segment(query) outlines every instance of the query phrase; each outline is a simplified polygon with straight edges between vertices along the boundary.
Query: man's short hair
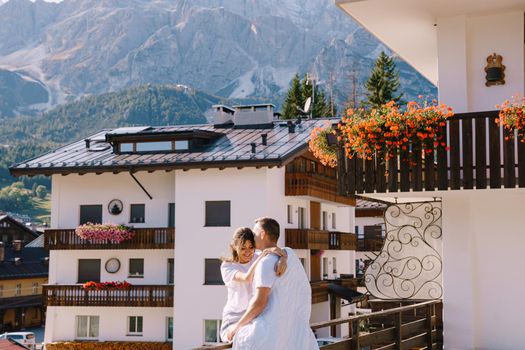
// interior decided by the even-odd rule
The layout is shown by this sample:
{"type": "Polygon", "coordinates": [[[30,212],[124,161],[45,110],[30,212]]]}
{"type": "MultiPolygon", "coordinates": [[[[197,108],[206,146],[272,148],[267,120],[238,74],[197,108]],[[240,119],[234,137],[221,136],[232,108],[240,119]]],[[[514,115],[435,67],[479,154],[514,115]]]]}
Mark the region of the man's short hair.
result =
{"type": "Polygon", "coordinates": [[[278,241],[280,234],[280,226],[278,222],[274,219],[267,217],[263,217],[256,220],[255,219],[255,224],[259,224],[259,225],[266,233],[269,237],[271,241],[276,242],[278,241]]]}

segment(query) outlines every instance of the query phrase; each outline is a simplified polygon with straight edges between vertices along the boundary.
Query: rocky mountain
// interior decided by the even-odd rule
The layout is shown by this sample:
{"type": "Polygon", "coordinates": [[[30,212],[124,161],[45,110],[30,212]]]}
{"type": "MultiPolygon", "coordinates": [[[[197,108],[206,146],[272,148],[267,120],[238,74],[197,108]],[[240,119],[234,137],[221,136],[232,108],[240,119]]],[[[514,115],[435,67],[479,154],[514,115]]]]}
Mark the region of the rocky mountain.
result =
{"type": "MultiPolygon", "coordinates": [[[[336,7],[333,0],[144,0],[65,0],[59,3],[50,3],[39,0],[11,0],[0,6],[0,69],[21,74],[39,83],[48,93],[47,106],[52,106],[87,95],[104,93],[143,84],[182,84],[226,98],[262,98],[279,105],[292,77],[296,72],[313,74],[321,86],[332,92],[337,103],[343,103],[352,92],[352,81],[356,81],[357,93],[363,95],[362,86],[378,53],[385,48],[372,36],[336,7]]],[[[403,90],[407,96],[434,94],[435,88],[405,63],[399,62],[403,90]]],[[[33,106],[30,101],[13,109],[11,115],[33,106]]],[[[4,111],[0,116],[10,116],[4,111]]],[[[36,107],[42,108],[41,100],[36,107]]]]}

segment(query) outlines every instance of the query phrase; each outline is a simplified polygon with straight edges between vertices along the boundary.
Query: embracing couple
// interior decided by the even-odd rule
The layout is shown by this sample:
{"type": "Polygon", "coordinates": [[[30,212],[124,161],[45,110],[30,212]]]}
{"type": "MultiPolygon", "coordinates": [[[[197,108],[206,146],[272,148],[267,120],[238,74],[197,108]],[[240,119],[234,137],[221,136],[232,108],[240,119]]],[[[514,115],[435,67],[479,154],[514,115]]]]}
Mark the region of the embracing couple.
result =
{"type": "Polygon", "coordinates": [[[253,230],[245,227],[236,230],[230,245],[231,257],[223,259],[221,267],[222,278],[228,290],[228,299],[223,311],[223,319],[221,329],[221,340],[228,342],[233,341],[233,349],[238,350],[274,349],[303,350],[319,349],[309,324],[311,309],[311,291],[309,282],[302,265],[292,249],[288,248],[281,249],[277,247],[280,229],[278,222],[270,218],[261,218],[256,220],[253,230]]]}

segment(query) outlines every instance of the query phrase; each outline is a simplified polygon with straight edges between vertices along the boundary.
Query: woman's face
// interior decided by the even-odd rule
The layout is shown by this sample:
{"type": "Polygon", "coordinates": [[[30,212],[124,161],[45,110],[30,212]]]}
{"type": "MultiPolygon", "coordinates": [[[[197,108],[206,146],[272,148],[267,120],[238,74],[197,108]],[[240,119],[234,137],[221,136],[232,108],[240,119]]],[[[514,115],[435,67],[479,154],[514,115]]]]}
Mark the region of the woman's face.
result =
{"type": "Polygon", "coordinates": [[[247,263],[252,259],[254,254],[255,248],[251,241],[247,240],[242,246],[238,248],[238,252],[239,260],[240,263],[247,263]]]}

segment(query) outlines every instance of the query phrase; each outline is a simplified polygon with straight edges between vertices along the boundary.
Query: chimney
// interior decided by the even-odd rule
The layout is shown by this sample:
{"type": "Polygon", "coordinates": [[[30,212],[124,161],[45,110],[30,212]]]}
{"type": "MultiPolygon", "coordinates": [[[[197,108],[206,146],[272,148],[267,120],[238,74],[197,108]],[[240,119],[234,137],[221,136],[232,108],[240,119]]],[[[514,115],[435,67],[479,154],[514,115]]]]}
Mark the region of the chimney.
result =
{"type": "Polygon", "coordinates": [[[5,246],[4,242],[0,242],[0,263],[3,263],[5,260],[5,246]]]}
{"type": "Polygon", "coordinates": [[[85,145],[88,150],[90,147],[90,139],[85,139],[84,142],[85,140],[85,145]]]}
{"type": "Polygon", "coordinates": [[[266,146],[267,144],[267,134],[263,134],[261,135],[262,139],[262,145],[266,146]]]}
{"type": "Polygon", "coordinates": [[[295,125],[293,121],[288,121],[287,125],[288,127],[288,132],[291,133],[295,133],[295,125]]]}
{"type": "Polygon", "coordinates": [[[256,143],[251,143],[251,151],[252,153],[256,153],[256,143]]]}
{"type": "Polygon", "coordinates": [[[224,105],[213,105],[212,107],[214,110],[213,122],[214,126],[223,126],[229,124],[231,124],[233,119],[234,113],[234,109],[224,105]]]}
{"type": "Polygon", "coordinates": [[[241,105],[235,106],[235,112],[233,117],[234,127],[237,128],[253,129],[262,128],[273,128],[274,113],[272,108],[276,107],[272,104],[256,104],[254,105],[241,105]]]}
{"type": "Polygon", "coordinates": [[[12,244],[13,251],[18,252],[20,252],[22,249],[22,241],[20,240],[14,240],[13,239],[12,244]]]}

